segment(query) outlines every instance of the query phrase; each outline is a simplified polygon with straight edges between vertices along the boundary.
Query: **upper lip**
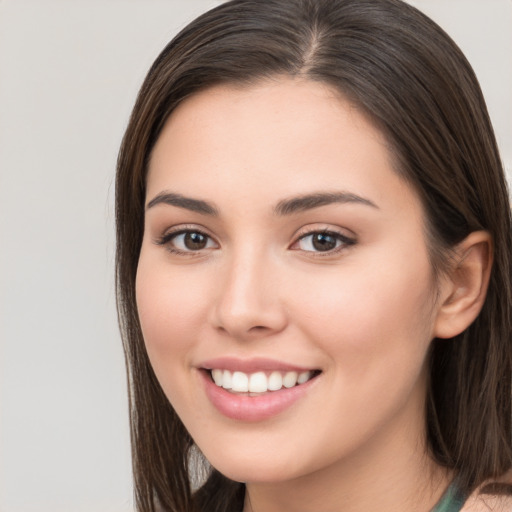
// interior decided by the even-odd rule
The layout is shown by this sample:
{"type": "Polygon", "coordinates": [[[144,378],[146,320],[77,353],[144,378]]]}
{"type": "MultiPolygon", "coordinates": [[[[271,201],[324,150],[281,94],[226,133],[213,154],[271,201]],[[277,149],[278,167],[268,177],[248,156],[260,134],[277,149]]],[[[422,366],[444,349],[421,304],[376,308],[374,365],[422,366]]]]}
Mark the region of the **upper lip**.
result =
{"type": "Polygon", "coordinates": [[[265,358],[261,358],[241,359],[233,357],[220,357],[203,361],[198,367],[206,370],[219,369],[228,370],[233,372],[238,371],[245,373],[252,373],[260,371],[279,371],[286,372],[293,371],[300,372],[316,370],[316,368],[292,364],[277,360],[265,358]]]}

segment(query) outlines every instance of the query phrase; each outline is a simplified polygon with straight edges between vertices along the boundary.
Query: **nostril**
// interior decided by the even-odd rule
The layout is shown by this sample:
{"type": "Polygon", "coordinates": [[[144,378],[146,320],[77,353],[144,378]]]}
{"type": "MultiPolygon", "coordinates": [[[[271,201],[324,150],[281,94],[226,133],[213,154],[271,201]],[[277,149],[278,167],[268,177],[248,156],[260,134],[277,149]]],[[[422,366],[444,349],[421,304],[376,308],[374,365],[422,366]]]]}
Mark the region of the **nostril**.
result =
{"type": "Polygon", "coordinates": [[[257,337],[266,335],[273,331],[272,330],[272,329],[266,326],[257,325],[248,329],[247,334],[250,337],[255,336],[257,337]]]}

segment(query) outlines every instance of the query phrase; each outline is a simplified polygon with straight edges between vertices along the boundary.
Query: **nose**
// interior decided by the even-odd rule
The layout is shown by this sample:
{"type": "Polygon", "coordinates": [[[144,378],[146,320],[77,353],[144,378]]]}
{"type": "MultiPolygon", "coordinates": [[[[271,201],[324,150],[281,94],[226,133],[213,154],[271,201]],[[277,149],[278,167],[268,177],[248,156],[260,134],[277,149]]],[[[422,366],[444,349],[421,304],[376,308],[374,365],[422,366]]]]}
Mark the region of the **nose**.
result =
{"type": "Polygon", "coordinates": [[[220,284],[216,301],[213,306],[213,324],[216,329],[239,341],[267,337],[282,331],[287,326],[287,316],[279,288],[280,274],[278,266],[263,256],[252,251],[247,251],[246,255],[240,255],[225,263],[225,267],[219,275],[220,284]]]}

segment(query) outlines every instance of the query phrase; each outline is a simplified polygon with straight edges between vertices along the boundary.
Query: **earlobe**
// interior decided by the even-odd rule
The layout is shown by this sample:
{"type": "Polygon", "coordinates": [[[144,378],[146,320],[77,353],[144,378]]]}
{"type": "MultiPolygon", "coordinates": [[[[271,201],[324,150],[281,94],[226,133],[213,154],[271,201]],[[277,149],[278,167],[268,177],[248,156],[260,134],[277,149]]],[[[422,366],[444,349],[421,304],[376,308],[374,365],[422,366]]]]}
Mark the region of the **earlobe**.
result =
{"type": "Polygon", "coordinates": [[[457,246],[449,274],[444,277],[434,330],[434,336],[438,338],[451,338],[463,332],[476,318],[480,312],[484,303],[487,291],[493,259],[492,240],[490,234],[485,231],[477,231],[472,233],[457,246]]]}

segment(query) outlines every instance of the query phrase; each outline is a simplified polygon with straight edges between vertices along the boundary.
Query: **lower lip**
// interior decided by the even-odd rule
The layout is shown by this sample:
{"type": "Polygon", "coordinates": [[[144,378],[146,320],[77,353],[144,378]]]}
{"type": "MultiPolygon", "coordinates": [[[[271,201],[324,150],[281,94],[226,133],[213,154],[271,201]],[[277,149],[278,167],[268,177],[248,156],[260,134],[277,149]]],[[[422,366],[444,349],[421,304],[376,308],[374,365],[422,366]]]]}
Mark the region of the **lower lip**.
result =
{"type": "Polygon", "coordinates": [[[217,386],[212,380],[208,371],[200,370],[205,385],[206,395],[219,412],[231,419],[247,422],[256,422],[265,420],[276,416],[284,411],[305,396],[318,377],[316,377],[303,384],[292,387],[266,393],[261,395],[253,396],[242,395],[230,392],[221,387],[217,386]]]}

